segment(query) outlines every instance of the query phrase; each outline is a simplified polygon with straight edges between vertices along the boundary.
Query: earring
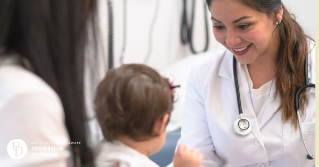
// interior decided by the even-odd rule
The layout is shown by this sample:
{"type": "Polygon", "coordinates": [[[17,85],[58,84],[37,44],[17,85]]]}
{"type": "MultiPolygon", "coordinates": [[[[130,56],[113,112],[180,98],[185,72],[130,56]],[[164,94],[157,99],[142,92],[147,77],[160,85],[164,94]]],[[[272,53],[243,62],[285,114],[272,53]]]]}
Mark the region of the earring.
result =
{"type": "Polygon", "coordinates": [[[278,23],[280,22],[275,22],[276,25],[280,24],[278,23]]]}

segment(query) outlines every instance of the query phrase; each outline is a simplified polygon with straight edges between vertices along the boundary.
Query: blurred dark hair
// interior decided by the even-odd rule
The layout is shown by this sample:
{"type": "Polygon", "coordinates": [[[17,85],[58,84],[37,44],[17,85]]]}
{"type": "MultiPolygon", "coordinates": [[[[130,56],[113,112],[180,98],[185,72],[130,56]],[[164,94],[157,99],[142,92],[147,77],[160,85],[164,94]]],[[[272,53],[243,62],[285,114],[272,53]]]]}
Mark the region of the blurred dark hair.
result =
{"type": "Polygon", "coordinates": [[[168,80],[159,75],[156,71],[146,65],[138,64],[128,64],[108,71],[104,79],[100,83],[96,91],[95,103],[96,115],[104,136],[106,140],[111,141],[118,139],[118,137],[126,136],[136,141],[140,141],[147,140],[155,136],[152,133],[155,122],[161,118],[166,114],[170,114],[173,109],[173,93],[168,80]]]}
{"type": "MultiPolygon", "coordinates": [[[[276,12],[282,5],[283,11],[283,16],[281,22],[278,27],[279,32],[280,44],[276,64],[277,62],[276,83],[276,90],[275,97],[280,96],[282,102],[280,106],[277,110],[277,112],[281,109],[283,110],[282,115],[282,121],[286,122],[291,119],[293,127],[297,128],[297,115],[294,106],[294,100],[296,92],[301,86],[305,84],[304,75],[304,61],[310,50],[309,45],[309,41],[314,41],[312,38],[305,34],[302,28],[296,20],[294,15],[289,12],[280,0],[236,0],[239,2],[251,8],[260,12],[265,13],[270,17],[273,12],[276,12]]],[[[308,103],[307,96],[303,96],[301,99],[300,108],[301,115],[304,116],[305,114],[305,108],[308,103]]],[[[206,0],[207,5],[210,6],[213,0],[206,0]]]]}
{"type": "MultiPolygon", "coordinates": [[[[94,166],[92,150],[89,148],[87,140],[88,130],[85,111],[83,83],[84,77],[84,55],[88,32],[88,25],[91,25],[94,30],[94,16],[96,12],[96,0],[0,0],[0,46],[4,46],[8,50],[14,50],[29,61],[35,73],[48,83],[58,94],[62,102],[65,114],[66,125],[71,141],[82,143],[79,145],[71,145],[74,159],[74,165],[79,166],[94,166]],[[77,163],[79,159],[81,164],[77,163]]],[[[93,53],[90,58],[92,59],[96,58],[93,53]]]]}

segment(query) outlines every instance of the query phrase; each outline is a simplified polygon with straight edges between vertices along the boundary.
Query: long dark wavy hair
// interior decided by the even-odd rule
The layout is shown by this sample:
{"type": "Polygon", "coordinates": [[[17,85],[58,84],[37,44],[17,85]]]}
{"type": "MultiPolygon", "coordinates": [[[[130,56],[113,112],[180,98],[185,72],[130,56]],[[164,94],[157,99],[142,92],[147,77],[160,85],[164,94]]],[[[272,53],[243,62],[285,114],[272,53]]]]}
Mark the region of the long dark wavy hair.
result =
{"type": "MultiPolygon", "coordinates": [[[[83,87],[84,73],[85,47],[87,42],[88,32],[88,25],[95,27],[94,15],[96,14],[96,0],[0,0],[0,45],[8,50],[14,50],[29,61],[35,74],[39,76],[51,86],[58,94],[62,102],[65,114],[66,125],[71,141],[82,143],[78,145],[71,145],[73,153],[74,166],[94,166],[93,159],[93,154],[88,144],[88,127],[86,123],[86,119],[84,99],[84,85],[83,87]]],[[[89,58],[95,60],[95,55],[91,54],[89,58]]]]}
{"type": "MultiPolygon", "coordinates": [[[[304,75],[304,63],[305,59],[309,52],[309,47],[308,43],[309,40],[314,41],[312,38],[305,34],[303,30],[296,20],[294,15],[289,12],[281,1],[282,0],[236,0],[239,2],[251,8],[260,12],[265,13],[270,17],[271,14],[276,11],[282,6],[283,10],[283,16],[281,22],[278,27],[279,32],[279,36],[280,42],[278,54],[276,62],[277,69],[276,74],[276,87],[275,98],[279,95],[282,103],[279,107],[276,112],[282,109],[282,121],[286,122],[290,120],[295,129],[297,128],[297,115],[294,106],[294,100],[296,91],[303,85],[305,84],[304,75]]],[[[303,96],[300,103],[300,110],[301,116],[305,116],[305,109],[308,103],[308,100],[306,96],[303,96]]],[[[206,0],[207,5],[210,6],[213,0],[206,0]]]]}

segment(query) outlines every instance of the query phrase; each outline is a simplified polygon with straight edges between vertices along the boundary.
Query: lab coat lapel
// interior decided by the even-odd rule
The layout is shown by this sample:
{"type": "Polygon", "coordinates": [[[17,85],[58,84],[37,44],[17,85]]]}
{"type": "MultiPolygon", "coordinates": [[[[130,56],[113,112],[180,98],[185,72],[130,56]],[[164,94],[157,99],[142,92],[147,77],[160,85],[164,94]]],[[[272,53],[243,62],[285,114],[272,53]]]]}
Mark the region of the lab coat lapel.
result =
{"type": "MultiPolygon", "coordinates": [[[[260,129],[274,116],[277,110],[281,104],[281,99],[278,95],[276,99],[274,99],[274,97],[276,88],[275,87],[275,83],[276,81],[274,80],[271,87],[270,94],[270,98],[268,103],[265,108],[259,125],[260,129]]],[[[310,88],[310,89],[306,90],[311,93],[315,93],[315,92],[314,88],[310,88]]]]}
{"type": "MultiPolygon", "coordinates": [[[[231,81],[232,82],[231,86],[226,89],[226,93],[234,108],[237,113],[238,113],[238,108],[235,89],[233,74],[232,61],[233,63],[233,55],[231,52],[227,50],[223,59],[221,63],[218,71],[218,75],[223,78],[231,81]]],[[[239,115],[238,116],[239,118],[239,115]]]]}
{"type": "Polygon", "coordinates": [[[263,114],[261,120],[259,124],[260,129],[271,119],[277,110],[280,105],[280,100],[279,96],[274,100],[275,87],[275,83],[276,81],[274,80],[271,86],[270,95],[268,96],[270,96],[268,101],[263,112],[263,114]]]}
{"type": "Polygon", "coordinates": [[[230,80],[233,82],[234,82],[233,73],[232,63],[233,61],[233,56],[232,51],[231,53],[228,49],[225,53],[224,57],[221,63],[218,71],[218,75],[223,78],[230,80]]]}
{"type": "MultiPolygon", "coordinates": [[[[257,121],[257,120],[253,107],[250,95],[248,83],[246,79],[246,77],[243,70],[238,62],[237,63],[237,68],[239,87],[240,94],[242,107],[243,111],[243,117],[248,118],[251,122],[253,127],[252,128],[252,133],[257,139],[261,144],[264,147],[259,127],[257,121]]],[[[233,74],[233,55],[230,51],[227,50],[225,54],[224,58],[219,68],[218,75],[233,82],[230,87],[226,90],[226,93],[233,106],[235,107],[234,114],[237,114],[239,119],[239,117],[238,108],[235,88],[233,74]]]]}

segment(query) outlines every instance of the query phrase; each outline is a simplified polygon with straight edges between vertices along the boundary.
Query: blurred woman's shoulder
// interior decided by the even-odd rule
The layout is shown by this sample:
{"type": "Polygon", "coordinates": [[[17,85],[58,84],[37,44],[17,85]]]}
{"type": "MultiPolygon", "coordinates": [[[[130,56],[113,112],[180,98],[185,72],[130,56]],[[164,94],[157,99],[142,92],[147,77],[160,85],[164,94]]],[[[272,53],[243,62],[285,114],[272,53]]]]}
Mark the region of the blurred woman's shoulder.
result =
{"type": "MultiPolygon", "coordinates": [[[[3,118],[2,125],[0,129],[5,135],[1,136],[1,144],[6,145],[13,139],[21,139],[29,146],[34,142],[46,142],[50,144],[35,145],[37,146],[52,147],[59,147],[63,149],[58,153],[57,157],[47,157],[44,159],[33,155],[34,151],[28,150],[24,161],[25,164],[30,163],[30,165],[42,163],[46,166],[67,166],[67,160],[70,155],[68,148],[69,137],[64,122],[64,116],[63,107],[60,99],[53,89],[42,79],[32,72],[26,69],[17,62],[14,57],[8,56],[4,58],[0,56],[0,117],[3,118]]],[[[7,156],[0,156],[0,166],[21,166],[20,162],[14,160],[7,156]]],[[[6,153],[0,151],[0,155],[6,155],[6,153]]],[[[39,154],[43,152],[35,152],[39,154]]]]}
{"type": "Polygon", "coordinates": [[[45,81],[35,74],[21,65],[21,60],[16,56],[0,56],[0,91],[3,94],[7,95],[6,97],[8,98],[19,94],[36,93],[44,93],[49,95],[55,98],[59,98],[55,92],[45,81]]]}

